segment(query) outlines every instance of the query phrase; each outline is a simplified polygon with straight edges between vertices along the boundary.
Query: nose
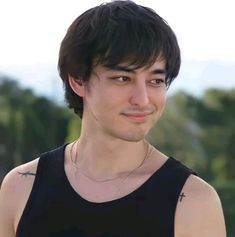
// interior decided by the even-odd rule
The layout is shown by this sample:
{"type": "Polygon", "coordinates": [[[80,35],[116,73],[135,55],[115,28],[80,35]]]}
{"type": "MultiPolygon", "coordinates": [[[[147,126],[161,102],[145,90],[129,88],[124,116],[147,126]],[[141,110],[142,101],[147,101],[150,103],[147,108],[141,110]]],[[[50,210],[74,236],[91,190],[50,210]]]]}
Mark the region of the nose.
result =
{"type": "Polygon", "coordinates": [[[144,83],[137,83],[134,85],[133,86],[131,93],[130,99],[130,103],[133,105],[142,107],[148,105],[149,103],[149,96],[147,88],[145,81],[144,83]]]}

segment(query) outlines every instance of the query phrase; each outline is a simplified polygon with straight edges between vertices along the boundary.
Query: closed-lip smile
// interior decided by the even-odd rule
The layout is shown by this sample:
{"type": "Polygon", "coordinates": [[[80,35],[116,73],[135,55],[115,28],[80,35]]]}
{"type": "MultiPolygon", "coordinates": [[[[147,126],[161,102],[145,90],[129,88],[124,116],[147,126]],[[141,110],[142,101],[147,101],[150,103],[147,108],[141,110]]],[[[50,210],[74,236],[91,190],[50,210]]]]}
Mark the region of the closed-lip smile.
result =
{"type": "Polygon", "coordinates": [[[123,113],[121,114],[127,117],[127,118],[133,121],[138,122],[144,122],[148,119],[147,118],[151,113],[135,112],[133,113],[123,113]]]}

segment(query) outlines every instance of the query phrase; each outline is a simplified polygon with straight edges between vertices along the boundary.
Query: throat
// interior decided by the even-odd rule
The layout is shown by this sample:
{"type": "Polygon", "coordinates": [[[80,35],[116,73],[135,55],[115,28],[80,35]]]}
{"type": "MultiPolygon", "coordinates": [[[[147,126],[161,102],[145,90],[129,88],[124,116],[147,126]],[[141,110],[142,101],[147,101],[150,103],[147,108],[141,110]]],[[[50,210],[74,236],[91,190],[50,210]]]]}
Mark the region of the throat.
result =
{"type": "MultiPolygon", "coordinates": [[[[117,180],[122,179],[131,175],[139,169],[140,169],[151,154],[153,148],[150,144],[146,142],[142,143],[142,149],[138,152],[135,150],[131,151],[130,149],[125,153],[123,148],[115,152],[111,150],[113,149],[109,149],[104,152],[98,150],[95,156],[90,154],[88,149],[83,149],[83,151],[78,151],[79,147],[78,142],[72,144],[70,152],[70,157],[71,163],[76,170],[78,172],[85,177],[95,182],[108,182],[117,180]]],[[[141,148],[141,146],[138,147],[141,148]]]]}

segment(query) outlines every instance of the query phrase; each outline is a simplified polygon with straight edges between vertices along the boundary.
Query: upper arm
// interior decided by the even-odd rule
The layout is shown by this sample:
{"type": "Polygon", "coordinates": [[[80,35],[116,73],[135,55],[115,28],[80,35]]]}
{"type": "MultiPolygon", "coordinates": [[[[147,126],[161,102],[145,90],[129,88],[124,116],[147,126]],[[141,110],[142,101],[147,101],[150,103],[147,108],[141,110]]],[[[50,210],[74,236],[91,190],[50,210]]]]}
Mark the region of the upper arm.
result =
{"type": "Polygon", "coordinates": [[[212,237],[225,237],[226,235],[225,225],[222,207],[219,197],[216,191],[211,186],[201,179],[197,177],[192,175],[187,181],[182,191],[185,193],[185,198],[180,202],[178,202],[176,212],[175,227],[176,237],[181,237],[185,236],[190,237],[212,237]]]}
{"type": "Polygon", "coordinates": [[[12,237],[15,236],[14,229],[14,212],[15,206],[14,199],[15,195],[14,186],[14,177],[13,172],[10,172],[5,178],[2,183],[2,185],[0,191],[0,236],[8,237],[12,237]]]}
{"type": "Polygon", "coordinates": [[[26,204],[32,188],[34,180],[34,175],[24,175],[28,172],[32,174],[36,173],[36,169],[38,161],[38,159],[33,161],[17,167],[8,173],[4,179],[1,186],[0,193],[0,236],[9,237],[14,237],[18,223],[23,211],[26,204]]]}

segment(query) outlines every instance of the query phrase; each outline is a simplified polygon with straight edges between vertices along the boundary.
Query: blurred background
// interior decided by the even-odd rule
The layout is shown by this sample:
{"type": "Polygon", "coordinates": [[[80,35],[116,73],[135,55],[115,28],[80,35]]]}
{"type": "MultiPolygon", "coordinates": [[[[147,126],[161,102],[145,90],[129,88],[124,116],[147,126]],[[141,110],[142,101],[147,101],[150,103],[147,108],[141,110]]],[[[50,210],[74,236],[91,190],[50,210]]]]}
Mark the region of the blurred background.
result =
{"type": "MultiPolygon", "coordinates": [[[[235,16],[233,9],[232,0],[204,0],[192,1],[180,0],[176,1],[170,0],[136,0],[135,2],[152,8],[165,19],[176,33],[182,52],[182,67],[179,75],[168,91],[168,104],[161,120],[152,130],[148,137],[152,144],[169,156],[173,156],[195,170],[201,177],[214,186],[220,196],[224,210],[226,222],[228,237],[235,237],[235,125],[234,121],[235,113],[235,32],[234,28],[235,16]]],[[[41,153],[76,139],[80,132],[80,120],[66,107],[63,96],[63,86],[57,71],[57,60],[60,43],[65,34],[68,27],[77,16],[86,10],[103,2],[98,0],[88,1],[62,0],[58,1],[32,0],[0,0],[0,147],[0,183],[7,172],[16,166],[38,157],[41,153]]]]}

